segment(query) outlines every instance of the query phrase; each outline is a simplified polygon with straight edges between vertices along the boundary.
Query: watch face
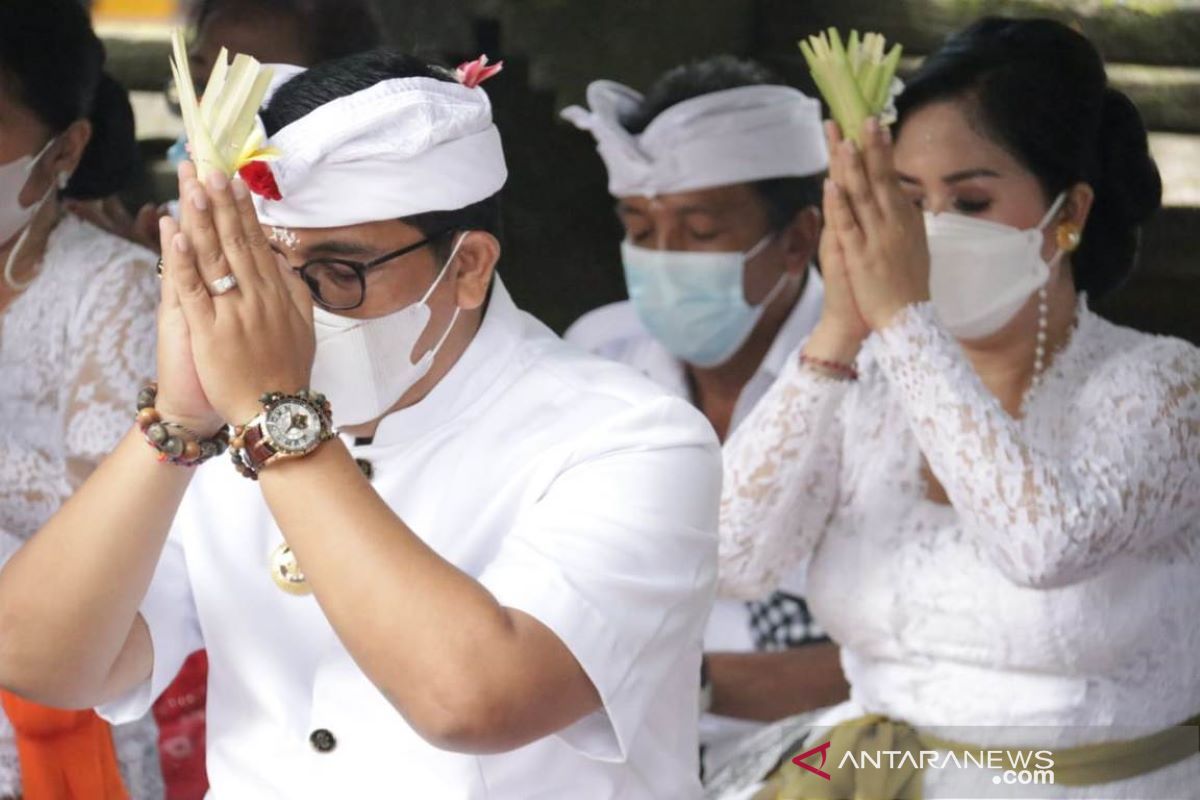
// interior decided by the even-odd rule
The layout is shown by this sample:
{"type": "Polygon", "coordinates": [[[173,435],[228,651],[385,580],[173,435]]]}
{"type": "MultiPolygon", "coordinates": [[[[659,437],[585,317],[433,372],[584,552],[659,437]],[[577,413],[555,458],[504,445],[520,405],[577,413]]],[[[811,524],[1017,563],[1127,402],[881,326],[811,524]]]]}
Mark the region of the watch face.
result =
{"type": "Polygon", "coordinates": [[[284,400],[269,411],[262,426],[278,450],[285,453],[303,453],[309,451],[320,439],[322,428],[321,419],[313,408],[302,402],[291,400],[284,400]]]}

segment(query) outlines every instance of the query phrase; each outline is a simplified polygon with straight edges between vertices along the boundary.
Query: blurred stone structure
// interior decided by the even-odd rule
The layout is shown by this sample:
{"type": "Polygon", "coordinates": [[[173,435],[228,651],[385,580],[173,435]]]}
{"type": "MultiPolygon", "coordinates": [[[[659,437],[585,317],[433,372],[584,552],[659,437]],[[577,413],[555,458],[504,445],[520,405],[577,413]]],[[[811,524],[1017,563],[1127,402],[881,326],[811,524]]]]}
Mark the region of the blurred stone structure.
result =
{"type": "MultiPolygon", "coordinates": [[[[513,173],[506,193],[504,274],[517,300],[559,330],[589,309],[624,296],[617,246],[620,235],[602,168],[590,138],[558,121],[557,109],[581,100],[588,81],[607,76],[640,88],[677,63],[722,52],[762,59],[805,90],[813,91],[795,44],[803,36],[828,26],[878,31],[907,47],[909,70],[947,34],[983,14],[1053,16],[1078,26],[1094,40],[1108,59],[1112,79],[1135,99],[1154,134],[1153,145],[1166,181],[1169,206],[1146,230],[1142,267],[1125,290],[1098,309],[1108,317],[1146,330],[1175,333],[1200,343],[1200,46],[1200,1],[1191,0],[693,0],[380,0],[393,44],[450,66],[483,52],[508,64],[504,75],[488,83],[513,173]]],[[[110,67],[131,89],[158,93],[166,81],[166,39],[108,32],[110,67]]],[[[160,140],[146,142],[147,156],[158,157],[167,143],[160,140]]],[[[156,193],[170,190],[169,176],[159,173],[156,193]]]]}

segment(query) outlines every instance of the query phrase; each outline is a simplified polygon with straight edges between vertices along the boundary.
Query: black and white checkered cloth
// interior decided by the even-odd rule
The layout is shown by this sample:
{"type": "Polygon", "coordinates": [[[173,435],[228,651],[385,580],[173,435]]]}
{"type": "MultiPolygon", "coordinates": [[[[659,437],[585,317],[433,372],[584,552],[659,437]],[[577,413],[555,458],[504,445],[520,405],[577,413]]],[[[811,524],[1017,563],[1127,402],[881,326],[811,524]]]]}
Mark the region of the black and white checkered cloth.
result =
{"type": "Polygon", "coordinates": [[[757,649],[764,651],[778,651],[813,643],[827,641],[829,637],[813,618],[805,601],[800,597],[782,592],[776,592],[765,601],[747,603],[750,616],[751,634],[757,649]]]}

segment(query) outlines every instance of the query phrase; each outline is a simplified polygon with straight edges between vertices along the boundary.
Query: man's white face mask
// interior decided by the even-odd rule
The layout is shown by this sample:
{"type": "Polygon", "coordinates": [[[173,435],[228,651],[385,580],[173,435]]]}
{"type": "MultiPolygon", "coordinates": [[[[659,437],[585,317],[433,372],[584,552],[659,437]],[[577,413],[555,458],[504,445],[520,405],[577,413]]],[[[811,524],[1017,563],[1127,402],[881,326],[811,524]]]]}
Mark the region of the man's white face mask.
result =
{"type": "Polygon", "coordinates": [[[446,274],[468,233],[462,233],[435,280],[420,301],[384,316],[372,319],[355,319],[335,314],[319,307],[314,310],[316,352],[311,383],[314,389],[325,394],[331,402],[335,427],[358,425],[380,418],[415,384],[428,374],[435,358],[451,332],[461,312],[457,306],[449,324],[436,345],[414,363],[411,359],[414,348],[430,323],[432,311],[427,301],[446,274]]]}

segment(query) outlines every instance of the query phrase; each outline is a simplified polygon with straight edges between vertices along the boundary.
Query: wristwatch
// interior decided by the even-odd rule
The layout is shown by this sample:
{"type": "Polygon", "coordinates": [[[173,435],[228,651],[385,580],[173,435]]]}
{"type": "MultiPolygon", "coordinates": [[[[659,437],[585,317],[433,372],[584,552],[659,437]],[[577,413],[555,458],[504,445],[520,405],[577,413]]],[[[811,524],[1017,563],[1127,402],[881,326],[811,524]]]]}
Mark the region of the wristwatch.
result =
{"type": "Polygon", "coordinates": [[[292,395],[276,392],[266,394],[262,396],[263,411],[243,426],[236,427],[230,445],[233,462],[244,477],[255,479],[261,471],[277,461],[303,457],[314,451],[324,442],[334,437],[332,426],[330,404],[323,395],[306,389],[292,395]]]}

